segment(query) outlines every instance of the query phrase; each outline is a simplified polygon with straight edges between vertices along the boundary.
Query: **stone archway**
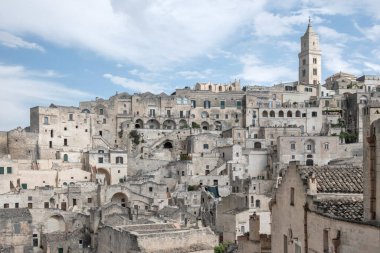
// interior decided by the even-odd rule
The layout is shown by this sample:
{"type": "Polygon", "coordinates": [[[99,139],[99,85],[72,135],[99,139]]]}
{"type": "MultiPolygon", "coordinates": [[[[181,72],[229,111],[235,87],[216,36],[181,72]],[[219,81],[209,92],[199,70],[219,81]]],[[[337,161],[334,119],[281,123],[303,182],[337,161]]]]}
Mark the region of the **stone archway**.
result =
{"type": "Polygon", "coordinates": [[[44,224],[44,232],[46,233],[61,232],[65,232],[66,230],[66,224],[62,215],[58,214],[56,214],[54,215],[49,217],[44,224]]]}
{"type": "Polygon", "coordinates": [[[172,149],[173,147],[173,146],[172,142],[168,141],[166,141],[163,146],[164,149],[172,149]]]}
{"type": "Polygon", "coordinates": [[[114,203],[121,205],[123,207],[127,207],[128,198],[126,194],[121,192],[117,192],[119,193],[115,193],[111,198],[111,202],[114,203]]]}
{"type": "Polygon", "coordinates": [[[172,120],[165,120],[163,123],[163,129],[176,129],[176,123],[172,120]]]}
{"type": "Polygon", "coordinates": [[[210,127],[208,122],[202,122],[201,124],[201,128],[204,130],[210,130],[210,127]]]}
{"type": "Polygon", "coordinates": [[[108,170],[104,168],[98,168],[97,171],[96,180],[97,178],[98,183],[103,184],[111,185],[111,178],[110,174],[108,170]]]}
{"type": "Polygon", "coordinates": [[[160,124],[157,120],[153,119],[151,119],[147,121],[146,126],[147,128],[152,129],[160,129],[160,124]]]}
{"type": "Polygon", "coordinates": [[[313,166],[314,164],[313,159],[307,159],[306,162],[306,166],[313,166]]]}

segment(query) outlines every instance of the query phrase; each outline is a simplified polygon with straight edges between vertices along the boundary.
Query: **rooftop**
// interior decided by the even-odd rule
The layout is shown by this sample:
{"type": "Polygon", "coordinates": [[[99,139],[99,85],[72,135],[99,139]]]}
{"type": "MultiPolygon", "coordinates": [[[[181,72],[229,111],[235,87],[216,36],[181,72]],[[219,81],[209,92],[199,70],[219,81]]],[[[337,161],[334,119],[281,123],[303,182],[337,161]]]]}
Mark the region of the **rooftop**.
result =
{"type": "Polygon", "coordinates": [[[325,199],[319,200],[315,202],[317,208],[317,212],[335,218],[343,219],[351,221],[363,221],[363,200],[360,198],[337,198],[339,199],[333,198],[335,199],[325,199]]]}
{"type": "Polygon", "coordinates": [[[317,181],[317,193],[343,193],[358,194],[363,193],[363,167],[333,166],[327,166],[319,167],[313,166],[315,167],[301,167],[300,172],[302,178],[306,179],[310,177],[314,174],[317,181]]]}

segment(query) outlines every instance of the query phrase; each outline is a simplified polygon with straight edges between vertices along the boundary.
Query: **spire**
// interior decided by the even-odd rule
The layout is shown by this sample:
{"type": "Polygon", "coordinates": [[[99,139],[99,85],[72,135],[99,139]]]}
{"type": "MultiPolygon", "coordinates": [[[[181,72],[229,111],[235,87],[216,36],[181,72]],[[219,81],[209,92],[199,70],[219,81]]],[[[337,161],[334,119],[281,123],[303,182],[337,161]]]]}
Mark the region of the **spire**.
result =
{"type": "Polygon", "coordinates": [[[309,15],[309,20],[307,29],[305,33],[305,34],[312,33],[313,33],[312,25],[312,21],[310,16],[309,15]]]}

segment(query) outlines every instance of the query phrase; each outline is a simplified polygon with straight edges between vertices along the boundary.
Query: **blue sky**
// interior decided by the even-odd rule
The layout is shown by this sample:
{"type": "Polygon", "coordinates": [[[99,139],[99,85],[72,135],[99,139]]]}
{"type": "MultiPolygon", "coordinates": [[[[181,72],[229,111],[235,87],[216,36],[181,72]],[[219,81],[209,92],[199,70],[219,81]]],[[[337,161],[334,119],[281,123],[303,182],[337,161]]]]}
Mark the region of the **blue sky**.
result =
{"type": "Polygon", "coordinates": [[[277,82],[297,81],[299,41],[306,29],[309,15],[313,21],[313,28],[320,34],[323,68],[323,78],[340,71],[352,73],[356,75],[380,73],[380,8],[379,0],[320,0],[316,1],[276,0],[64,0],[1,0],[0,5],[0,104],[1,130],[9,130],[19,126],[26,127],[29,123],[29,108],[38,105],[46,106],[52,103],[64,105],[78,105],[79,101],[114,95],[116,91],[133,93],[147,91],[172,93],[176,87],[192,86],[197,82],[229,82],[240,78],[243,85],[255,84],[270,85],[277,82]]]}

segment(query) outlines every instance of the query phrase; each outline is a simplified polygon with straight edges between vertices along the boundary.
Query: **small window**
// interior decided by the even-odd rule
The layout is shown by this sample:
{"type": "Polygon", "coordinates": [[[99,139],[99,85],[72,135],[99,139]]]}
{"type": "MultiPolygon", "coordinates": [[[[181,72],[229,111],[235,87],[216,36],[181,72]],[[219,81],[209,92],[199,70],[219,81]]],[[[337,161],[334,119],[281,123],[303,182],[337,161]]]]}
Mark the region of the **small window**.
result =
{"type": "Polygon", "coordinates": [[[4,174],[4,167],[0,167],[0,174],[4,174]]]}
{"type": "Polygon", "coordinates": [[[317,112],[312,112],[312,117],[317,117],[317,112]]]}
{"type": "Polygon", "coordinates": [[[24,183],[22,184],[21,185],[22,190],[23,189],[27,189],[27,185],[28,184],[24,183]]]}
{"type": "Polygon", "coordinates": [[[153,192],[153,187],[149,187],[149,192],[153,192]]]}
{"type": "Polygon", "coordinates": [[[311,144],[307,144],[306,149],[309,151],[313,150],[312,149],[312,145],[311,144]]]}
{"type": "Polygon", "coordinates": [[[73,121],[73,114],[71,112],[69,115],[69,121],[73,121]]]}
{"type": "Polygon", "coordinates": [[[49,148],[53,148],[53,144],[52,141],[49,141],[49,148]]]}
{"type": "Polygon", "coordinates": [[[192,108],[196,108],[196,101],[195,100],[191,100],[191,106],[192,108]]]}
{"type": "Polygon", "coordinates": [[[123,157],[116,157],[116,164],[123,164],[123,157]]]}
{"type": "Polygon", "coordinates": [[[99,135],[102,136],[102,131],[99,131],[99,135]]]}
{"type": "Polygon", "coordinates": [[[329,150],[329,143],[324,143],[324,148],[325,150],[329,150]]]}
{"type": "Polygon", "coordinates": [[[220,109],[225,109],[225,101],[220,101],[220,109]]]}
{"type": "Polygon", "coordinates": [[[313,75],[317,75],[317,69],[313,69],[313,75]]]}
{"type": "Polygon", "coordinates": [[[203,144],[203,149],[209,149],[209,145],[207,144],[203,144]]]}
{"type": "Polygon", "coordinates": [[[103,157],[98,157],[98,163],[103,163],[104,159],[103,161],[103,157]]]}
{"type": "Polygon", "coordinates": [[[225,119],[228,119],[228,114],[225,114],[225,119]]]}
{"type": "Polygon", "coordinates": [[[242,102],[240,101],[236,101],[236,107],[237,109],[241,109],[242,107],[242,102]]]}
{"type": "Polygon", "coordinates": [[[66,154],[64,154],[63,159],[64,162],[68,162],[68,155],[66,154]]]}
{"type": "Polygon", "coordinates": [[[211,106],[211,102],[207,100],[205,100],[204,103],[204,107],[205,109],[209,109],[211,106]]]}
{"type": "Polygon", "coordinates": [[[28,201],[32,201],[33,197],[32,199],[32,196],[28,196],[28,201]]]}
{"type": "Polygon", "coordinates": [[[104,114],[104,111],[101,107],[99,110],[99,114],[102,115],[104,114]]]}
{"type": "Polygon", "coordinates": [[[182,172],[182,176],[185,176],[185,172],[183,170],[182,172]]]}
{"type": "Polygon", "coordinates": [[[68,144],[68,140],[66,139],[64,139],[64,146],[67,146],[68,144]]]}
{"type": "Polygon", "coordinates": [[[44,208],[47,209],[49,208],[49,202],[44,202],[44,208]]]}
{"type": "Polygon", "coordinates": [[[49,117],[44,117],[44,124],[47,124],[45,125],[49,124],[49,117]]]}
{"type": "Polygon", "coordinates": [[[305,77],[306,75],[306,70],[304,68],[302,71],[302,76],[305,77]]]}
{"type": "Polygon", "coordinates": [[[302,61],[302,65],[306,65],[306,59],[303,59],[302,61]]]}
{"type": "Polygon", "coordinates": [[[261,205],[260,200],[256,200],[256,208],[260,208],[261,205]]]}
{"type": "Polygon", "coordinates": [[[106,124],[106,118],[103,118],[103,124],[106,124]]]}
{"type": "Polygon", "coordinates": [[[4,206],[4,208],[9,208],[9,203],[5,203],[4,206]]]}
{"type": "Polygon", "coordinates": [[[88,203],[92,203],[92,198],[88,198],[87,201],[88,203]]]}
{"type": "Polygon", "coordinates": [[[28,203],[28,209],[32,209],[33,207],[33,203],[28,203]]]}
{"type": "Polygon", "coordinates": [[[19,208],[19,203],[15,203],[15,208],[19,208]]]}
{"type": "Polygon", "coordinates": [[[291,143],[291,150],[295,150],[296,148],[296,147],[295,143],[291,143]]]}

